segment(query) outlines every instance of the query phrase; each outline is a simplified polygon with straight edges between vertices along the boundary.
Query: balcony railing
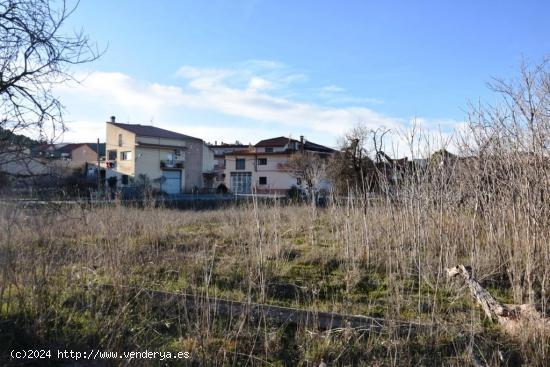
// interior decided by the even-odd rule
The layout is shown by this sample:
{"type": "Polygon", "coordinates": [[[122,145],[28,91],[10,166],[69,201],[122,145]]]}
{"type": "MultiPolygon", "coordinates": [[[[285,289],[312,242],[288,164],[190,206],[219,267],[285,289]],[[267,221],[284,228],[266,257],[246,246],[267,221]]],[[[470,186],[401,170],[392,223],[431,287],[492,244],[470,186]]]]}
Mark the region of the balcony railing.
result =
{"type": "Polygon", "coordinates": [[[173,160],[161,160],[160,163],[160,168],[172,168],[183,169],[184,167],[184,163],[183,161],[173,160]]]}

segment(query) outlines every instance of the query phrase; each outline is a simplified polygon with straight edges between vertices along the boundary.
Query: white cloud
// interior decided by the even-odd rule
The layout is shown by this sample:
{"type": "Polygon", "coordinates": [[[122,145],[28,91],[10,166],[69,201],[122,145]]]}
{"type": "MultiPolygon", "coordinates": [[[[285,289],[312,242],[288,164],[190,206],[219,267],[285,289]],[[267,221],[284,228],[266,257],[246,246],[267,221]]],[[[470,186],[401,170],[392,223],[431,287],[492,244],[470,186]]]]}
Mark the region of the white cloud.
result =
{"type": "MultiPolygon", "coordinates": [[[[136,123],[146,123],[153,117],[158,125],[212,141],[227,137],[227,140],[254,141],[274,135],[303,134],[320,137],[320,143],[334,145],[337,138],[358,123],[363,123],[372,128],[383,126],[397,131],[406,127],[406,120],[387,116],[365,107],[336,107],[320,102],[304,102],[296,98],[284,97],[279,94],[291,83],[301,80],[300,74],[279,63],[263,60],[247,61],[248,69],[241,66],[233,69],[201,68],[183,65],[176,73],[178,84],[161,84],[138,80],[122,73],[112,72],[94,72],[88,75],[80,85],[63,86],[58,89],[69,110],[69,119],[76,120],[67,136],[76,141],[89,140],[90,132],[104,129],[103,123],[111,113],[136,123]],[[205,116],[214,117],[215,125],[205,116]],[[198,124],[191,119],[201,120],[204,124],[198,124]]],[[[324,87],[325,92],[340,93],[345,89],[334,85],[324,87]]]]}
{"type": "Polygon", "coordinates": [[[345,92],[345,89],[341,87],[334,85],[329,85],[321,88],[321,93],[340,93],[345,92]]]}
{"type": "Polygon", "coordinates": [[[270,89],[274,86],[273,85],[272,83],[262,78],[258,77],[252,77],[249,82],[248,87],[248,89],[254,91],[270,89]]]}
{"type": "Polygon", "coordinates": [[[286,65],[280,62],[272,60],[258,59],[251,59],[253,60],[248,60],[242,63],[241,65],[246,69],[250,69],[254,70],[261,69],[261,70],[268,69],[281,69],[286,68],[286,65]]]}

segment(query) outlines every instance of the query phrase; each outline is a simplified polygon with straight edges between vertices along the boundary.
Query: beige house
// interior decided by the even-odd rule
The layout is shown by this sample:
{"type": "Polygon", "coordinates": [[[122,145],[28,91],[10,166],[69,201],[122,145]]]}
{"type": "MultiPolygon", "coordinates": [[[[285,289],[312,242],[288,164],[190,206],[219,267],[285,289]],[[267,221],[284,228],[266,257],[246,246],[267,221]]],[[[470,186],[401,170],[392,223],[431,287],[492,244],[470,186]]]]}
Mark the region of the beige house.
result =
{"type": "Polygon", "coordinates": [[[247,194],[253,192],[265,194],[285,195],[292,186],[302,187],[301,179],[293,175],[288,168],[288,164],[290,157],[300,151],[312,152],[326,157],[334,153],[333,149],[307,141],[302,137],[300,141],[285,137],[278,137],[261,141],[247,149],[230,152],[225,154],[225,165],[224,176],[225,184],[230,191],[237,194],[247,194]]]}
{"type": "Polygon", "coordinates": [[[110,121],[106,123],[106,178],[117,177],[117,186],[131,186],[134,179],[140,175],[144,175],[150,178],[155,187],[168,194],[175,194],[194,191],[206,188],[211,188],[213,184],[214,154],[201,139],[156,127],[147,125],[117,123],[113,116],[110,121]]]}

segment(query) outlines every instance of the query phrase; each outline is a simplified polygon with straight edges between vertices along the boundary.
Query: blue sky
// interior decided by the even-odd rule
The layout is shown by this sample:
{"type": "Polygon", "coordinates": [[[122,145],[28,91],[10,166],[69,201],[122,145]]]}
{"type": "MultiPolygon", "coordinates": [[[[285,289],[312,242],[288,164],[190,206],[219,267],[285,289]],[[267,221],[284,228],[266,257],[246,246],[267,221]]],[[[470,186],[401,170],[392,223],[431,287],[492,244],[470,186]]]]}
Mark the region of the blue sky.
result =
{"type": "Polygon", "coordinates": [[[76,71],[84,81],[81,86],[63,86],[59,92],[66,106],[69,129],[65,141],[85,141],[97,136],[104,139],[104,121],[112,114],[121,122],[149,123],[200,137],[206,140],[251,142],[277,135],[305,135],[311,140],[334,146],[339,136],[356,123],[362,122],[374,128],[382,125],[395,130],[406,129],[413,117],[419,118],[427,129],[448,133],[464,120],[468,100],[493,100],[485,85],[492,76],[513,77],[522,58],[536,62],[550,53],[550,3],[542,1],[271,1],[264,0],[200,1],[123,1],[83,0],[71,20],[70,27],[85,30],[100,46],[109,46],[100,60],[76,71]]]}

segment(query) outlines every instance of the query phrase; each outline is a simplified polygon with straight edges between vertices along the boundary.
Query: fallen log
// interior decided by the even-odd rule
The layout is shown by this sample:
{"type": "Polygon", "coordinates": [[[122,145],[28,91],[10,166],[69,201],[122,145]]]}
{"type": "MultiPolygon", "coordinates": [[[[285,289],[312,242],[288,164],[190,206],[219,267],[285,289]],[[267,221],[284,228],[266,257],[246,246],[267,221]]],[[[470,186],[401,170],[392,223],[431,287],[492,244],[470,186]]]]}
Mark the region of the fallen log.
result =
{"type": "Polygon", "coordinates": [[[473,276],[471,267],[462,265],[446,269],[449,277],[454,277],[459,276],[464,279],[469,289],[472,296],[482,308],[485,313],[490,319],[495,320],[502,326],[505,331],[512,335],[518,335],[525,331],[534,330],[539,331],[545,334],[550,334],[550,318],[533,304],[523,304],[519,305],[513,304],[502,304],[497,300],[485,289],[481,285],[473,276]]]}
{"type": "MultiPolygon", "coordinates": [[[[427,330],[430,325],[401,321],[396,321],[357,315],[351,315],[329,312],[303,309],[250,302],[243,302],[220,298],[193,294],[158,291],[133,287],[121,287],[136,292],[136,297],[145,296],[159,304],[166,304],[175,303],[190,311],[207,311],[214,316],[218,315],[231,318],[244,315],[253,320],[265,319],[278,324],[293,324],[311,326],[324,330],[343,328],[351,328],[378,333],[393,331],[401,335],[406,334],[414,334],[421,330],[427,330]]],[[[102,285],[101,288],[109,289],[115,291],[121,288],[111,285],[102,285]]]]}

